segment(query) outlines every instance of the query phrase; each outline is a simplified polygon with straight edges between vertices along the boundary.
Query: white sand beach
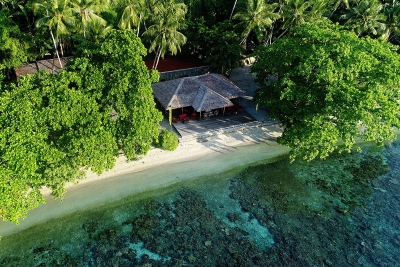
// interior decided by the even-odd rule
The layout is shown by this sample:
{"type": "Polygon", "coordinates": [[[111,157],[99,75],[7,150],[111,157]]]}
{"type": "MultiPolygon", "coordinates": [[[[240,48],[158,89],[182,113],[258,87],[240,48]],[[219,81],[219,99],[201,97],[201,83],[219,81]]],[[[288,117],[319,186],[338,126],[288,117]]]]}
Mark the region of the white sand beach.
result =
{"type": "Polygon", "coordinates": [[[7,222],[0,222],[0,236],[6,236],[28,228],[32,226],[46,222],[52,219],[62,217],[80,210],[86,210],[106,202],[120,199],[131,195],[149,190],[159,189],[182,181],[194,179],[198,177],[221,173],[237,167],[251,165],[287,153],[289,149],[279,145],[275,142],[275,138],[281,134],[281,130],[278,125],[272,125],[265,127],[258,127],[246,130],[212,136],[201,142],[194,140],[182,142],[176,150],[171,152],[153,148],[148,154],[138,161],[127,162],[123,156],[117,160],[115,168],[100,175],[89,173],[86,179],[75,185],[69,183],[66,195],[62,201],[52,199],[45,191],[47,203],[29,212],[26,219],[21,221],[20,226],[7,222]]]}
{"type": "Polygon", "coordinates": [[[7,222],[0,222],[0,236],[6,236],[39,224],[44,223],[52,219],[62,217],[75,212],[92,208],[107,202],[119,199],[149,190],[160,189],[179,182],[194,179],[198,177],[221,173],[241,166],[245,166],[276,157],[289,152],[288,148],[278,145],[275,140],[283,132],[278,124],[271,124],[267,126],[262,125],[248,129],[211,136],[200,140],[195,139],[182,141],[177,149],[171,152],[158,149],[154,149],[137,161],[127,162],[125,157],[118,157],[115,168],[100,175],[88,172],[87,178],[75,185],[71,184],[67,185],[67,193],[63,201],[52,199],[48,191],[44,191],[47,203],[29,212],[26,219],[21,221],[20,226],[7,222]]]}

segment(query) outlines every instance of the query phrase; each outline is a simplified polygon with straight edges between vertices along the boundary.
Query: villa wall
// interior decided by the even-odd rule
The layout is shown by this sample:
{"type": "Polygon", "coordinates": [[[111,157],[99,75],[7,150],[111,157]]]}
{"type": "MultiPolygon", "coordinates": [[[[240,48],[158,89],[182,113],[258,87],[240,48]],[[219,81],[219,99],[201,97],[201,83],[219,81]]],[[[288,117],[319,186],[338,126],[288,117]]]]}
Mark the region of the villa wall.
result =
{"type": "Polygon", "coordinates": [[[196,76],[204,74],[211,72],[211,66],[203,66],[199,67],[184,69],[172,71],[160,72],[160,81],[166,81],[184,77],[196,76]]]}

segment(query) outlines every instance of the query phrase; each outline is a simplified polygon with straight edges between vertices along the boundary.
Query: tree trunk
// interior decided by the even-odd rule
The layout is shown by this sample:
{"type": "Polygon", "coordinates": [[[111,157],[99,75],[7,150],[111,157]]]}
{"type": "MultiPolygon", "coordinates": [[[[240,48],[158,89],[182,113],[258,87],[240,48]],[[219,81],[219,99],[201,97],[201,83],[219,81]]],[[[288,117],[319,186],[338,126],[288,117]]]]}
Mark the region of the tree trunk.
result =
{"type": "Polygon", "coordinates": [[[148,29],[146,25],[146,24],[144,19],[144,23],[145,31],[147,31],[147,29],[148,29]]]}
{"type": "Polygon", "coordinates": [[[288,28],[284,30],[284,32],[277,37],[279,39],[280,38],[285,34],[288,29],[288,28]]]}
{"type": "Polygon", "coordinates": [[[231,20],[233,15],[233,13],[237,3],[237,0],[235,0],[235,2],[231,12],[229,20],[231,20]]]}
{"type": "Polygon", "coordinates": [[[63,65],[62,64],[59,56],[56,42],[51,28],[50,27],[50,31],[51,35],[55,50],[55,52],[59,61],[61,69],[62,67],[63,69],[63,65]]]}
{"type": "Polygon", "coordinates": [[[152,69],[154,70],[155,68],[157,58],[158,54],[158,52],[159,48],[158,47],[155,53],[155,57],[153,61],[152,69]]]}
{"type": "Polygon", "coordinates": [[[63,46],[62,42],[59,38],[58,43],[60,46],[60,51],[61,49],[62,58],[64,56],[63,47],[63,46]]]}
{"type": "Polygon", "coordinates": [[[55,59],[55,55],[57,54],[53,53],[53,57],[52,66],[52,73],[51,71],[52,75],[54,73],[55,59]]]}
{"type": "Polygon", "coordinates": [[[137,29],[137,37],[139,37],[140,26],[142,14],[140,14],[139,21],[137,29]]]}
{"type": "Polygon", "coordinates": [[[248,37],[251,31],[249,31],[244,38],[240,43],[240,45],[244,44],[246,41],[246,40],[248,37]]]}
{"type": "Polygon", "coordinates": [[[159,45],[156,55],[156,57],[153,63],[153,69],[156,70],[158,65],[161,54],[161,48],[159,45]]]}
{"type": "Polygon", "coordinates": [[[267,45],[271,45],[272,43],[273,32],[274,30],[275,22],[272,24],[271,31],[268,36],[267,43],[267,45]]]}

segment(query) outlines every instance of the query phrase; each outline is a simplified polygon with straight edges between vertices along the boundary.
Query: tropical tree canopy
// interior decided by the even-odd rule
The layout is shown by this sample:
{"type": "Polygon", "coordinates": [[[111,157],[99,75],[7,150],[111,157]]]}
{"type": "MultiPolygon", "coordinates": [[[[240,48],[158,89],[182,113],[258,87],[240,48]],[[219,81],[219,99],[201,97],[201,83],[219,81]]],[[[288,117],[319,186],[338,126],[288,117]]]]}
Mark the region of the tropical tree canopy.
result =
{"type": "Polygon", "coordinates": [[[145,31],[143,35],[151,39],[150,43],[149,52],[155,51],[156,55],[154,62],[153,69],[156,69],[159,61],[159,58],[164,56],[167,51],[170,51],[172,55],[176,55],[181,49],[181,45],[185,44],[187,39],[179,30],[184,28],[187,25],[184,23],[187,6],[182,3],[177,3],[173,0],[163,0],[154,11],[153,19],[154,23],[145,31]]]}
{"type": "Polygon", "coordinates": [[[72,8],[68,0],[56,0],[52,1],[46,0],[48,1],[36,1],[33,5],[33,9],[36,14],[40,14],[43,16],[36,21],[36,27],[46,26],[53,30],[56,39],[68,35],[70,32],[70,27],[74,26],[76,22],[72,12],[72,8]]]}
{"type": "Polygon", "coordinates": [[[328,2],[324,0],[313,0],[309,1],[305,0],[289,0],[283,1],[282,8],[282,29],[288,29],[292,27],[298,26],[304,23],[309,22],[315,22],[323,20],[325,18],[324,15],[327,11],[328,7],[328,2]]]}
{"type": "Polygon", "coordinates": [[[384,5],[384,12],[386,16],[386,21],[387,31],[386,36],[384,36],[387,40],[391,41],[398,37],[400,33],[400,3],[397,1],[390,1],[384,5]]]}
{"type": "Polygon", "coordinates": [[[289,35],[278,40],[272,46],[260,47],[255,52],[257,59],[251,70],[257,74],[257,81],[261,85],[256,95],[256,102],[268,108],[273,117],[280,120],[284,127],[284,132],[277,142],[292,148],[291,155],[293,159],[299,157],[309,160],[319,157],[324,158],[334,151],[350,151],[355,145],[355,138],[359,136],[366,141],[373,141],[379,144],[395,138],[395,128],[400,128],[400,58],[395,47],[382,40],[374,40],[368,37],[358,38],[354,33],[346,31],[337,25],[325,23],[318,25],[304,24],[304,26],[293,28],[289,35]],[[338,140],[344,141],[341,146],[338,140]]]}
{"type": "Polygon", "coordinates": [[[124,152],[125,156],[130,159],[134,159],[139,155],[146,154],[150,149],[153,139],[158,136],[158,129],[159,123],[162,119],[162,115],[154,106],[154,101],[151,84],[159,80],[159,75],[157,71],[149,71],[141,58],[147,54],[146,49],[133,31],[123,30],[111,30],[106,36],[105,40],[95,48],[85,52],[91,55],[90,60],[86,59],[75,62],[69,68],[76,71],[79,71],[81,76],[84,77],[83,86],[86,90],[90,90],[102,107],[106,110],[107,114],[116,113],[117,119],[109,121],[111,127],[118,142],[119,146],[124,152]]]}
{"type": "Polygon", "coordinates": [[[4,12],[0,10],[0,65],[3,65],[7,70],[7,72],[15,66],[21,64],[25,63],[27,60],[27,56],[25,48],[24,43],[20,41],[22,36],[17,25],[13,21],[8,18],[4,12]]]}
{"type": "Polygon", "coordinates": [[[258,39],[261,40],[264,32],[272,26],[273,21],[279,18],[279,14],[275,13],[274,12],[278,6],[277,2],[273,4],[268,4],[263,0],[247,0],[246,9],[240,9],[233,18],[240,20],[242,25],[244,29],[243,34],[244,37],[241,43],[244,43],[251,31],[255,32],[258,39]]]}
{"type": "Polygon", "coordinates": [[[118,26],[122,29],[132,29],[137,26],[137,34],[139,35],[140,24],[142,20],[145,16],[146,11],[145,0],[127,0],[127,1],[123,3],[124,8],[122,12],[120,20],[118,26]]]}
{"type": "Polygon", "coordinates": [[[89,27],[94,23],[98,25],[106,26],[107,22],[101,17],[99,15],[100,12],[105,10],[109,7],[107,1],[91,0],[75,0],[71,2],[72,6],[72,13],[79,18],[78,19],[76,25],[76,30],[81,33],[83,33],[85,38],[89,27]]]}
{"type": "Polygon", "coordinates": [[[239,63],[242,58],[242,54],[244,53],[244,48],[238,42],[240,36],[233,31],[231,25],[230,21],[224,21],[207,30],[203,32],[202,37],[204,37],[203,42],[205,41],[208,45],[204,52],[204,62],[211,64],[213,70],[224,75],[229,76],[232,70],[239,67],[239,63]]]}
{"type": "Polygon", "coordinates": [[[68,71],[61,71],[57,76],[44,71],[21,78],[17,84],[11,83],[2,88],[0,95],[0,218],[15,222],[25,217],[27,212],[45,201],[39,190],[44,186],[50,188],[54,197],[62,197],[65,193],[64,186],[66,182],[74,182],[84,177],[84,169],[90,169],[97,173],[113,167],[117,156],[122,152],[131,160],[148,151],[153,140],[158,138],[159,126],[162,116],[155,108],[152,94],[151,83],[157,81],[159,77],[156,73],[148,70],[141,58],[147,51],[133,32],[111,30],[104,41],[90,52],[91,58],[78,58],[73,61],[68,71]]]}
{"type": "Polygon", "coordinates": [[[369,34],[371,33],[375,36],[385,36],[387,33],[386,29],[387,27],[385,23],[386,17],[382,12],[383,6],[379,0],[361,0],[357,5],[353,7],[345,14],[341,16],[341,19],[346,20],[346,22],[350,27],[354,29],[358,36],[361,36],[366,33],[369,34]]]}

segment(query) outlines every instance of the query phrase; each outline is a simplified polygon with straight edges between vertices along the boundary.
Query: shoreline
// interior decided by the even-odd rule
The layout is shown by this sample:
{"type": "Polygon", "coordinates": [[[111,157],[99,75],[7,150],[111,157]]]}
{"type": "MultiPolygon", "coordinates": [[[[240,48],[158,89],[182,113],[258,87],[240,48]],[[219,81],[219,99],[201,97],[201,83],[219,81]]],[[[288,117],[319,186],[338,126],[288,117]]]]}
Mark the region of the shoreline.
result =
{"type": "Polygon", "coordinates": [[[148,191],[159,190],[178,183],[195,179],[199,177],[222,173],[237,168],[242,168],[269,160],[288,153],[290,149],[276,143],[276,139],[283,131],[276,123],[275,125],[257,127],[208,137],[205,142],[199,142],[195,140],[181,142],[176,150],[171,152],[158,149],[153,149],[146,155],[136,161],[126,162],[126,158],[122,157],[118,158],[113,169],[105,172],[99,176],[89,171],[86,178],[82,180],[77,184],[67,183],[67,193],[63,200],[55,200],[51,198],[49,190],[43,190],[47,203],[41,205],[37,208],[28,212],[26,219],[20,221],[19,225],[8,222],[0,222],[0,236],[5,237],[57,218],[61,218],[73,213],[90,209],[108,202],[116,201],[123,198],[148,191]]]}

